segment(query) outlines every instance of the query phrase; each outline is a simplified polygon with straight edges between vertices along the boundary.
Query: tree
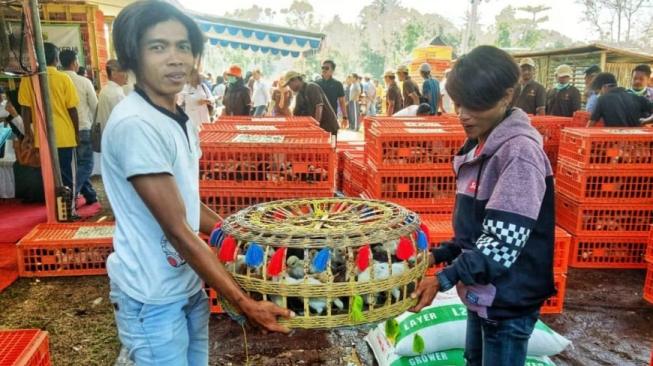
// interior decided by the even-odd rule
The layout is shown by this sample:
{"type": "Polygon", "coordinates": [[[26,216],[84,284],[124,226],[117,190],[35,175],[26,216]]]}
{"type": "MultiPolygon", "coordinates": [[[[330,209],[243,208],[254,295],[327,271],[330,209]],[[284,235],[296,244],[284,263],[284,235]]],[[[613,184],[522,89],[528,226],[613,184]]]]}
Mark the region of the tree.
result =
{"type": "Polygon", "coordinates": [[[315,19],[314,9],[310,2],[303,0],[294,0],[290,7],[281,10],[281,14],[284,14],[286,18],[286,23],[291,27],[311,31],[320,29],[315,19]]]}
{"type": "Polygon", "coordinates": [[[612,41],[618,44],[622,42],[630,43],[631,39],[632,29],[642,25],[638,19],[650,19],[650,17],[642,16],[644,8],[650,6],[652,2],[651,0],[576,0],[579,4],[583,5],[585,11],[584,20],[594,26],[598,32],[599,39],[604,39],[608,38],[612,41]],[[625,35],[623,34],[625,27],[625,35]]]}

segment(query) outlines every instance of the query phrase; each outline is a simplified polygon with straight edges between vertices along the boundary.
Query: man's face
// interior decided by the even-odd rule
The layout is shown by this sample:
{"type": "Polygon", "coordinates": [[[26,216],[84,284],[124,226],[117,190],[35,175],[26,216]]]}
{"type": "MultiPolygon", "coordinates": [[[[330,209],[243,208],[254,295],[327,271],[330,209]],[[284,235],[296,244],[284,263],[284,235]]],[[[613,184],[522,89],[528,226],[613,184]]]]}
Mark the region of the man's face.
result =
{"type": "Polygon", "coordinates": [[[138,74],[138,79],[142,86],[152,92],[161,96],[172,97],[182,90],[190,74],[194,60],[187,30],[182,23],[176,20],[169,20],[157,24],[146,31],[140,42],[140,60],[138,74]]]}
{"type": "Polygon", "coordinates": [[[643,72],[637,71],[633,73],[632,78],[632,88],[636,90],[640,90],[644,88],[648,85],[649,77],[643,72]]]}
{"type": "Polygon", "coordinates": [[[565,84],[569,83],[570,79],[570,76],[558,76],[557,79],[559,84],[565,84]]]}
{"type": "Polygon", "coordinates": [[[302,81],[298,78],[294,78],[289,82],[287,86],[295,93],[299,91],[301,87],[302,83],[302,81]]]}
{"type": "Polygon", "coordinates": [[[333,69],[329,63],[323,63],[322,65],[322,69],[321,74],[324,79],[328,79],[332,78],[334,70],[333,69]]]}
{"type": "Polygon", "coordinates": [[[590,87],[595,78],[597,74],[593,73],[594,74],[585,75],[584,79],[586,87],[590,87]]]}
{"type": "Polygon", "coordinates": [[[112,70],[112,75],[111,80],[118,84],[118,85],[123,86],[127,84],[128,78],[128,74],[126,71],[116,70],[112,70]]]}
{"type": "Polygon", "coordinates": [[[520,69],[521,69],[521,77],[523,81],[529,81],[532,79],[533,73],[533,67],[529,65],[522,65],[520,69]]]}
{"type": "Polygon", "coordinates": [[[254,73],[253,76],[254,80],[258,81],[259,80],[261,79],[261,74],[259,73],[254,73]]]}
{"type": "Polygon", "coordinates": [[[397,75],[400,81],[402,81],[406,80],[406,73],[400,72],[398,72],[397,75]]]}

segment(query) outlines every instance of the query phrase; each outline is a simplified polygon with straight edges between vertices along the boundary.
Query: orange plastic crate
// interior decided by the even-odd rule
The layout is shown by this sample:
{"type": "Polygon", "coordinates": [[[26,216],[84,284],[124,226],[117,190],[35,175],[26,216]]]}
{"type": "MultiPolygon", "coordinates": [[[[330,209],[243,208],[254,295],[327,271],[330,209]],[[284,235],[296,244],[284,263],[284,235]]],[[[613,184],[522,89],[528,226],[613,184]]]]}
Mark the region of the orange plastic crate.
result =
{"type": "Polygon", "coordinates": [[[285,188],[301,190],[325,190],[334,188],[336,168],[335,152],[331,145],[331,137],[270,135],[258,134],[244,134],[208,131],[200,136],[203,155],[200,159],[200,179],[206,184],[218,187],[249,188],[285,188]]]}
{"type": "Polygon", "coordinates": [[[650,262],[653,262],[653,230],[651,230],[649,234],[649,236],[646,253],[645,254],[645,259],[650,262]]]}
{"type": "Polygon", "coordinates": [[[65,276],[94,275],[106,275],[106,259],[113,250],[112,241],[114,223],[59,223],[57,224],[41,224],[37,226],[17,244],[19,275],[23,277],[42,277],[65,276]]]}
{"type": "Polygon", "coordinates": [[[333,197],[333,191],[328,189],[324,190],[298,190],[276,189],[240,189],[215,187],[200,185],[200,198],[203,203],[224,218],[228,217],[240,210],[256,204],[284,199],[323,197],[333,197]]]}
{"type": "MultiPolygon", "coordinates": [[[[422,222],[427,226],[429,233],[429,244],[432,249],[438,246],[443,242],[453,238],[453,230],[451,220],[442,220],[442,218],[438,216],[421,215],[422,222]]],[[[440,269],[444,268],[445,264],[439,264],[428,268],[426,275],[431,276],[435,275],[440,269]]]]}
{"type": "Polygon", "coordinates": [[[456,192],[456,178],[452,170],[426,170],[404,171],[394,171],[388,170],[378,171],[373,163],[369,163],[368,190],[373,198],[391,201],[399,203],[401,201],[408,201],[413,204],[442,205],[453,205],[456,192]]]}
{"type": "Polygon", "coordinates": [[[609,236],[622,235],[646,235],[650,230],[650,226],[653,222],[653,204],[644,204],[634,203],[626,205],[619,205],[603,203],[578,203],[563,194],[557,194],[556,199],[556,223],[574,235],[609,236]]]}
{"type": "Polygon", "coordinates": [[[556,172],[557,165],[559,154],[559,146],[557,145],[545,145],[543,148],[546,155],[550,162],[550,164],[554,173],[556,172]]]}
{"type": "Polygon", "coordinates": [[[559,160],[557,165],[556,184],[557,191],[566,195],[575,201],[586,203],[653,203],[653,170],[622,171],[618,170],[590,171],[569,165],[565,160],[559,160]]]}
{"type": "MultiPolygon", "coordinates": [[[[366,138],[367,143],[366,148],[367,157],[376,165],[379,170],[403,170],[426,169],[452,169],[453,158],[466,139],[464,132],[458,128],[453,129],[445,127],[427,128],[421,127],[387,128],[377,128],[373,126],[366,138]]],[[[429,123],[417,122],[404,122],[419,125],[429,123]]]]}
{"type": "Polygon", "coordinates": [[[647,267],[644,258],[648,238],[645,236],[627,236],[605,237],[581,236],[573,236],[570,252],[569,266],[576,268],[609,269],[643,269],[647,267]]]}
{"type": "Polygon", "coordinates": [[[566,127],[571,127],[578,126],[571,117],[547,116],[531,116],[531,125],[540,132],[543,138],[543,142],[544,146],[551,145],[559,145],[561,130],[566,127]]]}
{"type": "Polygon", "coordinates": [[[565,160],[565,163],[590,170],[625,169],[653,169],[653,130],[646,128],[572,128],[563,130],[561,135],[560,148],[560,158],[565,160]]]}
{"type": "Polygon", "coordinates": [[[367,182],[367,168],[362,161],[362,155],[349,152],[345,152],[343,155],[343,178],[342,191],[346,196],[357,197],[365,190],[367,182]]]}
{"type": "Polygon", "coordinates": [[[643,291],[643,298],[650,303],[653,304],[653,261],[647,261],[646,266],[647,264],[647,270],[644,288],[643,291]]]}
{"type": "Polygon", "coordinates": [[[564,300],[566,292],[566,287],[567,277],[565,273],[556,273],[554,276],[554,285],[557,291],[558,292],[546,300],[540,311],[541,314],[560,314],[563,312],[564,300]]]}
{"type": "Polygon", "coordinates": [[[201,134],[213,131],[221,132],[244,133],[269,134],[292,134],[299,135],[303,134],[310,135],[323,135],[328,137],[330,133],[320,128],[313,118],[309,119],[278,122],[273,121],[257,122],[249,120],[235,120],[221,121],[214,123],[203,124],[201,134]]]}
{"type": "Polygon", "coordinates": [[[0,366],[51,366],[49,351],[48,332],[37,329],[27,329],[23,330],[0,330],[0,366]]]}
{"type": "Polygon", "coordinates": [[[568,268],[569,260],[569,253],[571,245],[572,236],[566,231],[560,227],[556,226],[554,236],[555,239],[554,244],[554,249],[553,268],[554,272],[558,273],[566,273],[568,268]]]}
{"type": "Polygon", "coordinates": [[[218,314],[223,313],[223,310],[220,303],[217,298],[217,293],[216,291],[205,284],[204,286],[204,290],[206,293],[208,297],[210,312],[213,314],[218,314]]]}

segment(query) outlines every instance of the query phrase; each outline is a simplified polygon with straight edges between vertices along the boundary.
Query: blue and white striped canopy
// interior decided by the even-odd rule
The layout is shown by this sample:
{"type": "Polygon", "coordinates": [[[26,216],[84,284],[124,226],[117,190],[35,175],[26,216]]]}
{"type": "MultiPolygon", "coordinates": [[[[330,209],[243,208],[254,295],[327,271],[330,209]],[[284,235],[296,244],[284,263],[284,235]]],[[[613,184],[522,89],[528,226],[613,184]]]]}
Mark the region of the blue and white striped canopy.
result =
{"type": "Polygon", "coordinates": [[[324,34],[300,31],[282,27],[247,22],[221,17],[194,15],[195,19],[211,45],[223,47],[227,47],[284,56],[299,57],[303,54],[319,51],[325,36],[324,34]]]}

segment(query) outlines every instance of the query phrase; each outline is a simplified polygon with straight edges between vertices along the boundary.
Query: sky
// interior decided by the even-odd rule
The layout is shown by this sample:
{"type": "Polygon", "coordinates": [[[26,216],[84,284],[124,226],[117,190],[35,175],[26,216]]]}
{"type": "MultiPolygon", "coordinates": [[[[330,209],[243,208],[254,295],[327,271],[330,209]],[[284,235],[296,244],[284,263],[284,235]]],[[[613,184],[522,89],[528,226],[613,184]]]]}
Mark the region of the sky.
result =
{"type": "MultiPolygon", "coordinates": [[[[573,0],[484,0],[479,7],[480,22],[482,26],[494,24],[494,18],[502,9],[509,5],[516,7],[531,5],[546,5],[552,8],[548,13],[550,20],[543,24],[543,28],[556,30],[576,41],[589,41],[593,39],[590,25],[579,21],[583,8],[573,0]]],[[[239,0],[235,1],[179,0],[181,4],[192,10],[215,15],[223,15],[227,12],[241,8],[246,9],[256,4],[260,7],[267,7],[277,10],[288,7],[293,0],[239,0]]],[[[403,6],[416,9],[423,13],[438,13],[460,27],[464,24],[465,13],[470,1],[460,0],[400,0],[403,6]]],[[[357,21],[358,15],[361,9],[372,1],[370,0],[308,0],[313,6],[318,18],[327,23],[337,13],[343,21],[352,23],[357,21]]],[[[522,16],[526,16],[525,12],[522,16]]]]}

